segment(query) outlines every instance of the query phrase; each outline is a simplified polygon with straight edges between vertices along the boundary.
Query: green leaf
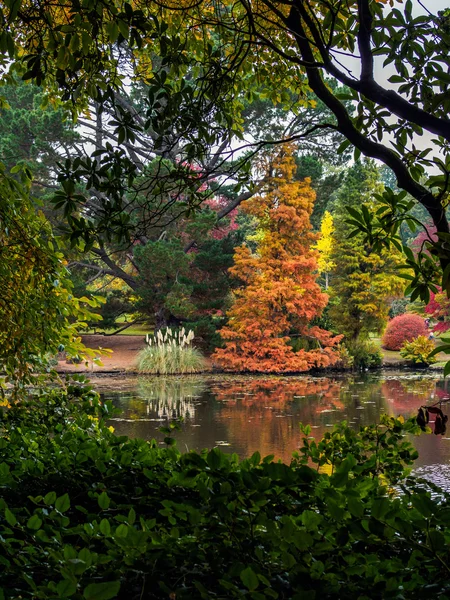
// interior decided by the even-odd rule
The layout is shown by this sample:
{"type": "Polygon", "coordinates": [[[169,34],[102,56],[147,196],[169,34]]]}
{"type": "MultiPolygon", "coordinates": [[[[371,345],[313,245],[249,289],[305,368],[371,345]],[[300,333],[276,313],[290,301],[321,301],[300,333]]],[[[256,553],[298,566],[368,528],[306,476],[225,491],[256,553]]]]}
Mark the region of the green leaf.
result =
{"type": "Polygon", "coordinates": [[[134,509],[132,508],[130,508],[127,519],[129,525],[133,525],[135,522],[136,518],[136,514],[134,509]]]}
{"type": "Polygon", "coordinates": [[[301,518],[303,525],[308,529],[315,529],[321,523],[323,519],[321,515],[313,511],[307,510],[302,513],[301,518]]]}
{"type": "Polygon", "coordinates": [[[6,520],[10,526],[14,527],[17,523],[17,520],[14,514],[7,508],[5,510],[5,516],[6,520]]]}
{"type": "Polygon", "coordinates": [[[259,585],[259,581],[257,576],[250,566],[240,572],[240,578],[244,585],[251,591],[256,590],[259,585]]]}
{"type": "Polygon", "coordinates": [[[381,497],[382,498],[377,498],[373,501],[372,508],[372,516],[376,519],[382,519],[389,510],[391,506],[390,502],[387,498],[381,497]]]}
{"type": "Polygon", "coordinates": [[[252,464],[256,466],[259,464],[261,460],[261,456],[259,452],[257,451],[253,453],[253,454],[249,459],[252,464]]]}
{"type": "Polygon", "coordinates": [[[66,545],[64,548],[64,556],[65,560],[71,560],[76,559],[77,553],[75,549],[71,546],[66,545]]]}
{"type": "Polygon", "coordinates": [[[350,141],[346,140],[345,141],[341,143],[337,150],[337,154],[340,154],[344,152],[350,145],[350,141]]]}
{"type": "Polygon", "coordinates": [[[428,539],[429,543],[433,550],[438,552],[446,550],[447,546],[446,541],[444,535],[440,531],[434,530],[430,530],[428,533],[428,539]]]}
{"type": "Polygon", "coordinates": [[[55,506],[56,510],[62,513],[67,511],[70,507],[70,500],[68,495],[67,493],[56,499],[55,506]]]}
{"type": "Polygon", "coordinates": [[[114,43],[117,39],[119,34],[119,30],[118,25],[115,21],[110,21],[110,22],[106,24],[106,28],[110,41],[110,42],[114,43]]]}
{"type": "Polygon", "coordinates": [[[115,533],[116,536],[119,537],[125,538],[127,536],[128,532],[128,526],[124,524],[121,524],[116,528],[115,533]]]}
{"type": "Polygon", "coordinates": [[[124,39],[128,39],[129,35],[129,28],[128,24],[124,21],[123,20],[119,20],[117,23],[118,27],[120,32],[124,38],[124,39]]]}
{"type": "Polygon", "coordinates": [[[348,470],[340,468],[338,468],[334,474],[330,477],[330,483],[335,487],[341,487],[345,486],[348,480],[348,470]]]}
{"type": "Polygon", "coordinates": [[[27,527],[31,529],[36,530],[40,529],[40,528],[42,524],[42,519],[40,519],[38,515],[32,515],[34,516],[30,517],[27,523],[27,527]]]}
{"type": "Polygon", "coordinates": [[[105,491],[104,491],[99,495],[98,499],[98,503],[99,507],[103,510],[107,510],[109,508],[110,504],[110,499],[105,491]]]}
{"type": "Polygon", "coordinates": [[[210,468],[214,470],[218,469],[221,467],[223,459],[222,453],[219,449],[215,448],[214,448],[208,453],[207,458],[207,462],[210,468]]]}
{"type": "Polygon", "coordinates": [[[363,516],[364,512],[364,506],[360,500],[356,498],[352,497],[348,497],[348,509],[351,514],[356,517],[360,518],[363,516]]]}
{"type": "Polygon", "coordinates": [[[46,494],[44,498],[44,503],[47,505],[51,505],[55,502],[56,498],[56,493],[54,492],[50,492],[46,494]]]}
{"type": "Polygon", "coordinates": [[[347,212],[355,218],[357,222],[362,222],[363,220],[362,214],[361,214],[359,210],[355,209],[356,208],[349,206],[344,207],[346,208],[347,212]]]}
{"type": "Polygon", "coordinates": [[[444,378],[450,375],[450,361],[447,361],[444,367],[444,373],[443,371],[444,378]]]}
{"type": "Polygon", "coordinates": [[[433,73],[438,80],[443,81],[448,84],[450,83],[450,74],[444,71],[441,71],[433,73]]]}
{"type": "Polygon", "coordinates": [[[411,498],[412,504],[417,511],[426,518],[431,518],[434,513],[436,509],[436,506],[433,500],[424,494],[414,494],[411,498]]]}
{"type": "Polygon", "coordinates": [[[88,585],[84,590],[83,597],[87,600],[109,600],[113,598],[118,594],[120,587],[120,581],[114,581],[112,582],[108,582],[88,585]]]}
{"type": "Polygon", "coordinates": [[[342,507],[336,502],[334,500],[328,499],[327,504],[327,508],[331,516],[335,521],[341,521],[344,515],[344,511],[342,507]]]}
{"type": "Polygon", "coordinates": [[[109,536],[111,532],[111,527],[109,521],[106,519],[102,519],[99,526],[100,530],[101,533],[106,536],[109,536]]]}
{"type": "Polygon", "coordinates": [[[434,356],[439,353],[442,352],[446,354],[450,354],[450,344],[443,344],[445,345],[440,345],[435,348],[429,355],[430,357],[434,356]]]}
{"type": "Polygon", "coordinates": [[[57,592],[59,597],[62,598],[69,597],[76,593],[77,589],[77,585],[73,581],[65,580],[60,581],[56,587],[57,592]]]}

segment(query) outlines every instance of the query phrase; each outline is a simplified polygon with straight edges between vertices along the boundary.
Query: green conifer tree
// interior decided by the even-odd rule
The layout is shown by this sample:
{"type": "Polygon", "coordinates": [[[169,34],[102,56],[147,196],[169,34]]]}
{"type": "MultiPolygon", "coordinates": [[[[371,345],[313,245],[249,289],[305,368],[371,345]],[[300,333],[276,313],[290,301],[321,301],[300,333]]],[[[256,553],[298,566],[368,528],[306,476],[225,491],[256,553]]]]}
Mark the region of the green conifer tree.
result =
{"type": "Polygon", "coordinates": [[[373,195],[379,193],[384,189],[375,162],[368,160],[356,163],[350,168],[340,189],[337,196],[334,215],[335,237],[331,259],[335,264],[333,272],[333,286],[332,291],[333,305],[330,309],[330,315],[337,330],[345,335],[347,339],[353,341],[366,338],[372,332],[381,332],[387,320],[389,307],[388,300],[402,295],[405,285],[395,268],[401,262],[401,255],[394,249],[377,253],[364,243],[362,235],[349,238],[350,226],[345,222],[349,217],[346,206],[360,207],[363,203],[372,209],[376,202],[373,195]]]}

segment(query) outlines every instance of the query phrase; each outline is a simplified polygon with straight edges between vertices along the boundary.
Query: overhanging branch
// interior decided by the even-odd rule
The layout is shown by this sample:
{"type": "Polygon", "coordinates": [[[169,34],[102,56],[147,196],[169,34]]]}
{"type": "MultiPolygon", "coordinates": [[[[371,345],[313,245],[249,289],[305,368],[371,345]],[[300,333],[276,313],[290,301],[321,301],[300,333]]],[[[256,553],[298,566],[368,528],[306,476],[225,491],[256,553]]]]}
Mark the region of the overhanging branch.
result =
{"type": "MultiPolygon", "coordinates": [[[[427,209],[438,231],[444,233],[449,233],[449,227],[445,212],[439,201],[435,198],[431,192],[412,178],[407,168],[396,154],[382,144],[370,140],[355,127],[343,104],[335,97],[325,84],[318,69],[306,67],[306,71],[310,87],[318,97],[330,109],[337,119],[337,128],[349,141],[365,155],[380,160],[392,169],[397,178],[398,185],[409,193],[427,209]]],[[[304,12],[302,1],[294,0],[294,6],[291,11],[288,21],[289,26],[295,38],[301,54],[306,61],[312,61],[314,57],[307,34],[301,18],[304,12]]]]}

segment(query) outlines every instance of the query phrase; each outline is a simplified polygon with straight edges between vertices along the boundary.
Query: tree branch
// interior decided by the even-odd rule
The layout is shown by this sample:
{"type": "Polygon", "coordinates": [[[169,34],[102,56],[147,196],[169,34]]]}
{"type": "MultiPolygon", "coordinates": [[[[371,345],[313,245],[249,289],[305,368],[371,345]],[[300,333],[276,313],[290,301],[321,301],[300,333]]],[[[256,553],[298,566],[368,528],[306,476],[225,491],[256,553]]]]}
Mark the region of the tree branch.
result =
{"type": "MultiPolygon", "coordinates": [[[[365,155],[380,160],[392,169],[397,178],[398,185],[409,193],[427,209],[438,231],[445,233],[449,233],[449,225],[443,207],[430,191],[415,181],[411,176],[407,168],[400,159],[393,151],[381,144],[373,141],[364,136],[354,125],[344,106],[333,94],[325,84],[317,68],[305,67],[310,87],[315,93],[334,114],[338,123],[338,130],[357,148],[365,155]]],[[[301,18],[304,12],[302,2],[299,0],[295,0],[289,16],[288,23],[294,35],[301,54],[306,61],[313,61],[313,53],[304,27],[301,18]]]]}
{"type": "Polygon", "coordinates": [[[131,287],[135,291],[139,288],[138,283],[136,278],[131,275],[127,273],[113,261],[103,248],[92,248],[91,252],[97,255],[111,270],[115,276],[121,279],[131,287]]]}
{"type": "MultiPolygon", "coordinates": [[[[361,56],[364,75],[358,80],[346,75],[334,65],[328,52],[321,40],[321,36],[304,3],[300,0],[294,0],[289,16],[285,21],[290,28],[299,46],[299,36],[303,37],[303,43],[309,47],[308,59],[301,49],[302,56],[305,60],[305,71],[312,72],[312,67],[307,65],[310,60],[314,65],[314,71],[323,68],[331,75],[343,84],[360,93],[373,102],[388,109],[393,114],[401,118],[416,124],[430,132],[442,137],[450,142],[450,120],[437,117],[413,104],[392,90],[387,90],[377,83],[370,75],[373,58],[370,46],[370,32],[360,27],[357,41],[362,43],[362,51],[366,56],[361,56]],[[300,21],[304,21],[313,38],[314,44],[321,56],[323,64],[315,62],[307,32],[300,21]],[[372,57],[367,56],[368,52],[372,57]]],[[[367,16],[368,7],[363,7],[365,0],[360,0],[360,9],[363,13],[366,28],[371,26],[371,15],[367,16]]]]}
{"type": "Polygon", "coordinates": [[[371,48],[372,15],[370,9],[368,0],[359,0],[358,5],[359,22],[360,24],[358,34],[358,44],[361,60],[361,81],[367,82],[374,81],[373,74],[374,63],[371,48]]]}

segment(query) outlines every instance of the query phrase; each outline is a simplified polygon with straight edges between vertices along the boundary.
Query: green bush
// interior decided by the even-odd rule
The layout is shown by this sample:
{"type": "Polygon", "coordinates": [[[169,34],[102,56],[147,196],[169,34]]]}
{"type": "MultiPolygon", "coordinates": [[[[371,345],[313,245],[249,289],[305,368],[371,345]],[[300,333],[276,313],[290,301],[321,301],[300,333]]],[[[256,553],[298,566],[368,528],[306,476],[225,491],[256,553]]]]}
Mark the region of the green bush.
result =
{"type": "Polygon", "coordinates": [[[336,366],[339,368],[348,369],[352,368],[354,365],[354,357],[350,353],[346,346],[341,344],[339,347],[339,361],[336,366]]]}
{"type": "Polygon", "coordinates": [[[202,353],[191,345],[194,335],[192,330],[185,332],[184,328],[179,331],[172,331],[169,327],[163,334],[160,330],[153,338],[147,337],[147,347],[140,352],[138,358],[138,368],[141,373],[148,374],[191,374],[203,371],[206,367],[206,363],[202,353]]]}
{"type": "Polygon", "coordinates": [[[345,346],[353,360],[353,367],[359,369],[365,369],[376,368],[382,365],[383,356],[379,347],[375,343],[368,340],[357,340],[355,341],[346,341],[345,346]]]}
{"type": "Polygon", "coordinates": [[[224,317],[206,316],[194,321],[190,320],[186,322],[186,328],[195,331],[196,344],[201,348],[201,350],[209,354],[213,353],[215,349],[223,344],[223,340],[218,332],[224,325],[226,320],[224,317]]]}
{"type": "Polygon", "coordinates": [[[429,356],[435,349],[435,345],[433,341],[424,336],[419,336],[410,342],[405,342],[400,350],[400,354],[402,357],[415,364],[429,365],[435,363],[437,360],[435,356],[429,356]]]}
{"type": "Polygon", "coordinates": [[[305,337],[301,336],[296,337],[292,336],[288,343],[292,348],[294,352],[298,352],[303,350],[308,351],[317,349],[321,346],[317,340],[311,338],[309,339],[305,337]]]}
{"type": "Polygon", "coordinates": [[[0,415],[0,597],[9,600],[20,598],[89,600],[98,599],[252,599],[390,599],[448,598],[450,593],[449,566],[450,496],[425,482],[406,477],[405,468],[418,455],[404,436],[417,430],[416,422],[384,417],[382,423],[353,432],[342,423],[316,444],[305,427],[303,446],[289,465],[273,462],[271,457],[261,458],[258,453],[243,462],[216,449],[199,453],[180,454],[174,445],[170,427],[165,429],[167,448],[154,443],[114,436],[104,421],[113,413],[110,403],[102,405],[94,391],[71,384],[66,391],[50,390],[31,400],[21,401],[0,415]],[[393,495],[393,486],[402,487],[402,495],[393,495]]]}

